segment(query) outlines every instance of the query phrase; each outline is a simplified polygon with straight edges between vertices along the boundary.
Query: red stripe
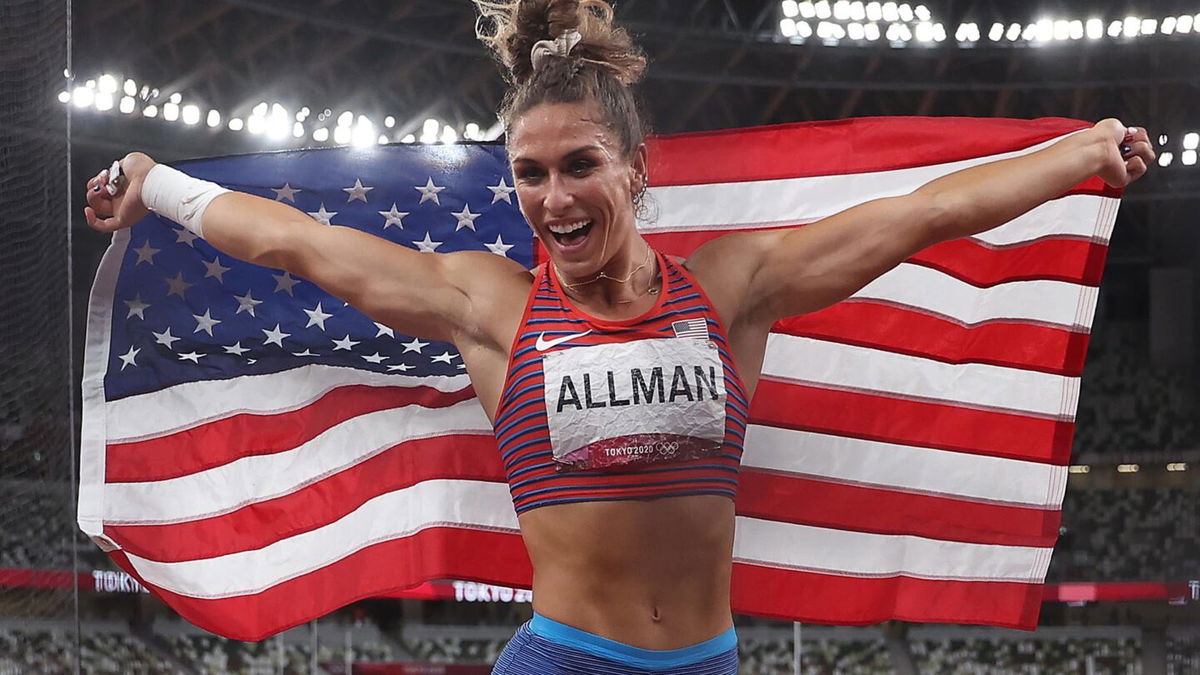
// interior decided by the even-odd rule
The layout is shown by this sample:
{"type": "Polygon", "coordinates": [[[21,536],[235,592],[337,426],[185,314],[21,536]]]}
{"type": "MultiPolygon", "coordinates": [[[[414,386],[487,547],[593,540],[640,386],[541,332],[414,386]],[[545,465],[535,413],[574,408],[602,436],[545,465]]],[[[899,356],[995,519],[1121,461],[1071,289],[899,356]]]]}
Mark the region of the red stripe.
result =
{"type": "Polygon", "coordinates": [[[1029,417],[1010,413],[981,410],[782,382],[765,377],[760,380],[751,408],[751,422],[759,424],[880,441],[1061,465],[1068,463],[1074,423],[1029,417]]]}
{"type": "Polygon", "coordinates": [[[521,537],[514,534],[444,527],[424,530],[409,537],[382,542],[359,551],[348,557],[304,575],[281,583],[256,594],[217,599],[199,599],[178,594],[151,585],[136,572],[123,551],[114,551],[110,554],[118,564],[189,621],[205,629],[228,638],[245,641],[256,641],[316,618],[358,600],[411,587],[431,579],[457,579],[528,588],[532,579],[531,567],[521,537]]]}
{"type": "Polygon", "coordinates": [[[371,458],[287,495],[249,505],[223,515],[175,524],[153,525],[107,525],[104,533],[123,548],[136,555],[161,562],[169,562],[205,558],[259,548],[280,540],[330,524],[350,513],[372,498],[428,480],[443,478],[503,482],[504,478],[494,440],[491,436],[455,435],[403,442],[371,458]]]}
{"type": "Polygon", "coordinates": [[[920,622],[979,624],[1031,630],[1036,627],[1042,599],[1042,584],[1007,582],[929,580],[902,576],[878,578],[854,577],[734,563],[732,605],[735,612],[795,621],[829,624],[866,625],[892,619],[920,622]]]}
{"type": "Polygon", "coordinates": [[[1069,376],[1079,376],[1082,372],[1089,334],[1027,323],[997,321],[967,326],[956,321],[878,302],[853,300],[839,303],[821,311],[778,321],[771,331],[787,335],[819,339],[922,357],[953,364],[976,363],[1018,368],[1069,376]]]}
{"type": "Polygon", "coordinates": [[[970,500],[834,482],[817,478],[745,468],[742,473],[737,503],[737,515],[820,527],[880,534],[909,534],[935,539],[973,543],[1052,548],[1057,537],[1061,516],[1060,511],[980,502],[970,500]]]}
{"type": "Polygon", "coordinates": [[[238,414],[179,432],[147,440],[108,445],[106,460],[106,481],[110,483],[153,481],[183,476],[226,464],[244,457],[273,454],[294,449],[340,423],[357,416],[382,410],[414,405],[434,408],[447,407],[474,397],[473,389],[469,387],[453,392],[443,392],[427,387],[383,387],[364,385],[348,385],[331,390],[315,401],[297,410],[275,414],[238,414]]]}
{"type": "MultiPolygon", "coordinates": [[[[906,261],[935,269],[977,287],[988,287],[1007,282],[1039,279],[1076,283],[1091,286],[1099,285],[1107,252],[1107,244],[1063,237],[1043,239],[1013,246],[993,247],[978,241],[965,238],[941,243],[923,250],[906,261]]],[[[702,244],[733,232],[751,232],[804,227],[799,224],[782,228],[762,228],[651,233],[644,236],[651,245],[670,254],[686,257],[702,244]]]]}
{"type": "Polygon", "coordinates": [[[898,117],[874,117],[854,119],[788,124],[653,137],[649,141],[649,177],[652,186],[689,185],[875,172],[927,166],[1017,151],[1090,126],[1087,122],[1057,118],[1035,120],[898,117]]]}

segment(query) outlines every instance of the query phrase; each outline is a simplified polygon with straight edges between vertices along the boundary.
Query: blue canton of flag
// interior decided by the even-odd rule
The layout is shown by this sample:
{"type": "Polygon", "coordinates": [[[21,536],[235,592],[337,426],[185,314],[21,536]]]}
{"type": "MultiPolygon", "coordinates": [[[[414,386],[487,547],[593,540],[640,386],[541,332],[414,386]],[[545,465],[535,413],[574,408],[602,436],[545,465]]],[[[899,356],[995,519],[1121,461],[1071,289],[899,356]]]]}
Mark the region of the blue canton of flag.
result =
{"type": "MultiPolygon", "coordinates": [[[[115,284],[108,368],[103,382],[107,401],[188,382],[273,373],[312,363],[420,377],[463,375],[465,366],[454,345],[402,334],[374,321],[305,279],[231,258],[172,222],[152,215],[133,227],[115,284]]],[[[177,165],[183,171],[231,189],[281,201],[326,224],[352,227],[429,254],[482,249],[531,266],[533,238],[519,211],[502,145],[404,145],[293,151],[189,161],[177,165]]]]}

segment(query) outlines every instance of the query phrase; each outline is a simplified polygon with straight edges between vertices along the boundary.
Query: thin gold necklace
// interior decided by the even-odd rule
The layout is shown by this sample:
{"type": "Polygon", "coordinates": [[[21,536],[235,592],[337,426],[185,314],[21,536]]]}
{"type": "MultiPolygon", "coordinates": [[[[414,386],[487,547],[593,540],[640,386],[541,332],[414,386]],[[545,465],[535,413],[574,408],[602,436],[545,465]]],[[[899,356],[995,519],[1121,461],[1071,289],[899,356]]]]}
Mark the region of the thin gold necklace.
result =
{"type": "MultiPolygon", "coordinates": [[[[564,288],[573,291],[578,287],[594,283],[602,279],[606,279],[622,284],[629,283],[638,272],[650,264],[652,249],[647,245],[646,259],[623,279],[607,275],[604,271],[599,272],[597,276],[590,280],[574,283],[569,283],[565,281],[561,270],[554,265],[559,282],[564,288]]],[[[620,304],[629,304],[648,294],[657,295],[659,291],[654,285],[656,275],[650,274],[647,288],[632,299],[616,301],[620,304]]]]}

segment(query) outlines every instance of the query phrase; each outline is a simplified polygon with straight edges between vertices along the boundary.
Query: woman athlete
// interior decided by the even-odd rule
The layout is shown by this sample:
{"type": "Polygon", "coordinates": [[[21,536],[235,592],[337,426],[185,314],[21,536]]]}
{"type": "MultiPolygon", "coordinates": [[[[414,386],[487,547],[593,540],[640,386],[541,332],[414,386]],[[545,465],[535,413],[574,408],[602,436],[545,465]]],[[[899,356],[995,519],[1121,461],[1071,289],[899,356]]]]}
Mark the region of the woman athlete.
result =
{"type": "Polygon", "coordinates": [[[110,189],[107,171],[89,180],[87,222],[102,233],[134,225],[151,209],[190,228],[227,255],[306,278],[378,321],[405,333],[453,342],[459,348],[476,393],[494,426],[533,570],[534,620],[522,627],[496,664],[496,673],[735,673],[738,667],[729,592],[735,517],[733,501],[747,404],[755,391],[769,329],[779,318],[811,312],[838,302],[927,246],[995,228],[1095,175],[1120,188],[1141,177],[1155,157],[1145,131],[1109,119],[1040,151],[947,175],[907,195],[868,202],[803,228],[731,234],[706,243],[684,261],[653,250],[635,228],[635,207],[647,185],[647,151],[630,87],[641,76],[646,61],[601,0],[475,1],[495,29],[482,37],[502,61],[512,86],[500,114],[508,126],[507,147],[521,211],[551,259],[535,271],[483,251],[428,256],[350,228],[323,225],[281,202],[223,190],[131,152],[119,163],[124,178],[110,189]],[[671,326],[682,319],[703,337],[676,337],[671,326]]]}

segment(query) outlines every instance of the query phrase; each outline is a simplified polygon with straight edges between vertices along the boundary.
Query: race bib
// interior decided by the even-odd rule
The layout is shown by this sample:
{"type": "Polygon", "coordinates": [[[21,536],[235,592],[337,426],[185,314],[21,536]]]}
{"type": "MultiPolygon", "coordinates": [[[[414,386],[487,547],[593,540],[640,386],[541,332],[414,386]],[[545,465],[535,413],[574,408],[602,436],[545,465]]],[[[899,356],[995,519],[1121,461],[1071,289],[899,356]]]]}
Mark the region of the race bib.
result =
{"type": "Polygon", "coordinates": [[[685,460],[718,454],[724,441],[726,392],[722,365],[716,345],[705,339],[664,338],[565,349],[544,355],[545,399],[553,454],[559,470],[589,470],[685,460]]]}

